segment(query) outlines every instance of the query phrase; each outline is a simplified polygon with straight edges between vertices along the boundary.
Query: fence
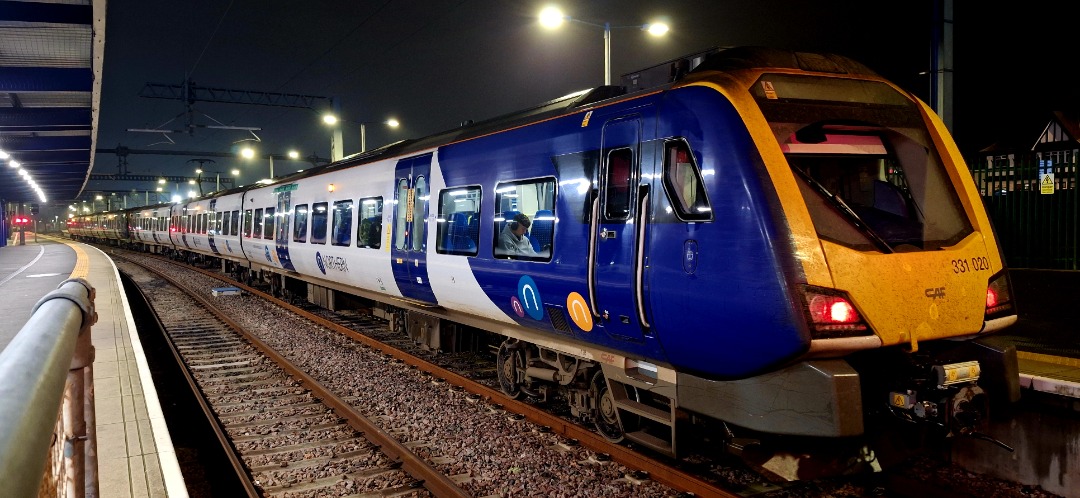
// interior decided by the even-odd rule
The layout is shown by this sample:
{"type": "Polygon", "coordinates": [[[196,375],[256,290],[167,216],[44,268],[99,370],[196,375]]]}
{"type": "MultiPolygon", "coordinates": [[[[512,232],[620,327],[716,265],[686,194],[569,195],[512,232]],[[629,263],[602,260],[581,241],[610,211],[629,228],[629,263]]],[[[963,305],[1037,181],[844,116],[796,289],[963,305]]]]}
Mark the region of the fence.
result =
{"type": "Polygon", "coordinates": [[[0,354],[0,484],[3,496],[17,497],[58,496],[73,498],[97,495],[97,468],[93,386],[91,326],[96,320],[93,287],[82,278],[64,281],[60,287],[39,300],[26,324],[0,354]]]}
{"type": "Polygon", "coordinates": [[[1033,153],[1028,155],[1011,155],[1000,159],[969,162],[971,173],[980,192],[1005,256],[1006,264],[1012,268],[1057,269],[1080,270],[1080,249],[1077,244],[1080,201],[1077,190],[1077,164],[1074,156],[1070,162],[1044,159],[1033,153]]]}

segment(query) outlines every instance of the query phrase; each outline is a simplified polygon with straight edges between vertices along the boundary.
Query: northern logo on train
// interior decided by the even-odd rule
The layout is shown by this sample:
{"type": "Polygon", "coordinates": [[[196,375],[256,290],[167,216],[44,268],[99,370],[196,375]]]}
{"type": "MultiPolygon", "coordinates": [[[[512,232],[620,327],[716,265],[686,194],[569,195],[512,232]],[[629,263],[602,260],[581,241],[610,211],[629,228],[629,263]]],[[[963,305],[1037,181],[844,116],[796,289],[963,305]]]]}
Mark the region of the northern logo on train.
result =
{"type": "MultiPolygon", "coordinates": [[[[534,280],[526,274],[519,278],[517,294],[518,303],[512,303],[513,306],[519,306],[532,318],[536,320],[542,320],[544,313],[541,303],[542,303],[539,290],[534,280]]],[[[521,312],[517,314],[521,317],[521,312]]]]}
{"type": "Polygon", "coordinates": [[[327,270],[332,270],[342,272],[349,272],[347,261],[345,258],[336,256],[322,256],[321,253],[317,253],[316,256],[317,263],[320,270],[323,274],[326,274],[327,270]]]}

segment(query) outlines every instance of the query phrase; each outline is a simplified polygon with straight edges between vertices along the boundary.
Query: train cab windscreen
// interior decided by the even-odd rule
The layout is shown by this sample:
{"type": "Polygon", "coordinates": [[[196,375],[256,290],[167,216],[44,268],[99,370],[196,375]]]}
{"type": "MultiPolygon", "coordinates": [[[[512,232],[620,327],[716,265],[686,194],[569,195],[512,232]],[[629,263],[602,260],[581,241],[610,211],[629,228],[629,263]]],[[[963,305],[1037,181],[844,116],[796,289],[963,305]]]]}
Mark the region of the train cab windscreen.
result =
{"type": "Polygon", "coordinates": [[[917,105],[885,83],[794,75],[767,74],[761,78],[752,90],[794,174],[818,233],[824,239],[859,250],[875,250],[888,253],[935,249],[956,244],[973,231],[924,124],[917,105]]]}

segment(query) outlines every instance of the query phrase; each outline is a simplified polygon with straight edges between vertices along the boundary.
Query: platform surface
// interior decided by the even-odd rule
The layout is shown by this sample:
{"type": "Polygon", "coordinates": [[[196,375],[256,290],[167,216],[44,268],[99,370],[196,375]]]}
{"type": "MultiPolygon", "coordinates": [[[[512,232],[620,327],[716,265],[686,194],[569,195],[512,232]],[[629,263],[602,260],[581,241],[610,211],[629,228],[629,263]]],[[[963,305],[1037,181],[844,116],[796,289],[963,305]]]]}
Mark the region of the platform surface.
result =
{"type": "Polygon", "coordinates": [[[0,304],[0,351],[4,348],[30,318],[31,310],[39,300],[69,278],[84,278],[96,289],[94,304],[99,319],[91,330],[95,355],[93,367],[97,439],[99,497],[103,498],[184,497],[188,495],[169,433],[117,270],[110,258],[95,247],[58,238],[28,234],[24,245],[0,246],[0,291],[5,297],[0,304]]]}

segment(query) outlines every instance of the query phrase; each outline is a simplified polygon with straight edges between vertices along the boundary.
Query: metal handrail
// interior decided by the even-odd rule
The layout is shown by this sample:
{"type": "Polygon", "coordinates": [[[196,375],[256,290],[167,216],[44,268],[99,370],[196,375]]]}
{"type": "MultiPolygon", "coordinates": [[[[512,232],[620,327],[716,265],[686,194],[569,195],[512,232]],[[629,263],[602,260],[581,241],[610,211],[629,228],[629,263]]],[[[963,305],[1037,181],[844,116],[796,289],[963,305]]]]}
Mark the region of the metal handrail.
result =
{"type": "Polygon", "coordinates": [[[97,472],[92,371],[93,356],[90,329],[97,318],[94,308],[94,289],[85,279],[68,279],[36,303],[28,322],[0,354],[0,479],[7,497],[36,497],[43,482],[57,487],[55,495],[78,498],[97,495],[97,472]],[[53,477],[43,479],[47,468],[53,477]]]}

